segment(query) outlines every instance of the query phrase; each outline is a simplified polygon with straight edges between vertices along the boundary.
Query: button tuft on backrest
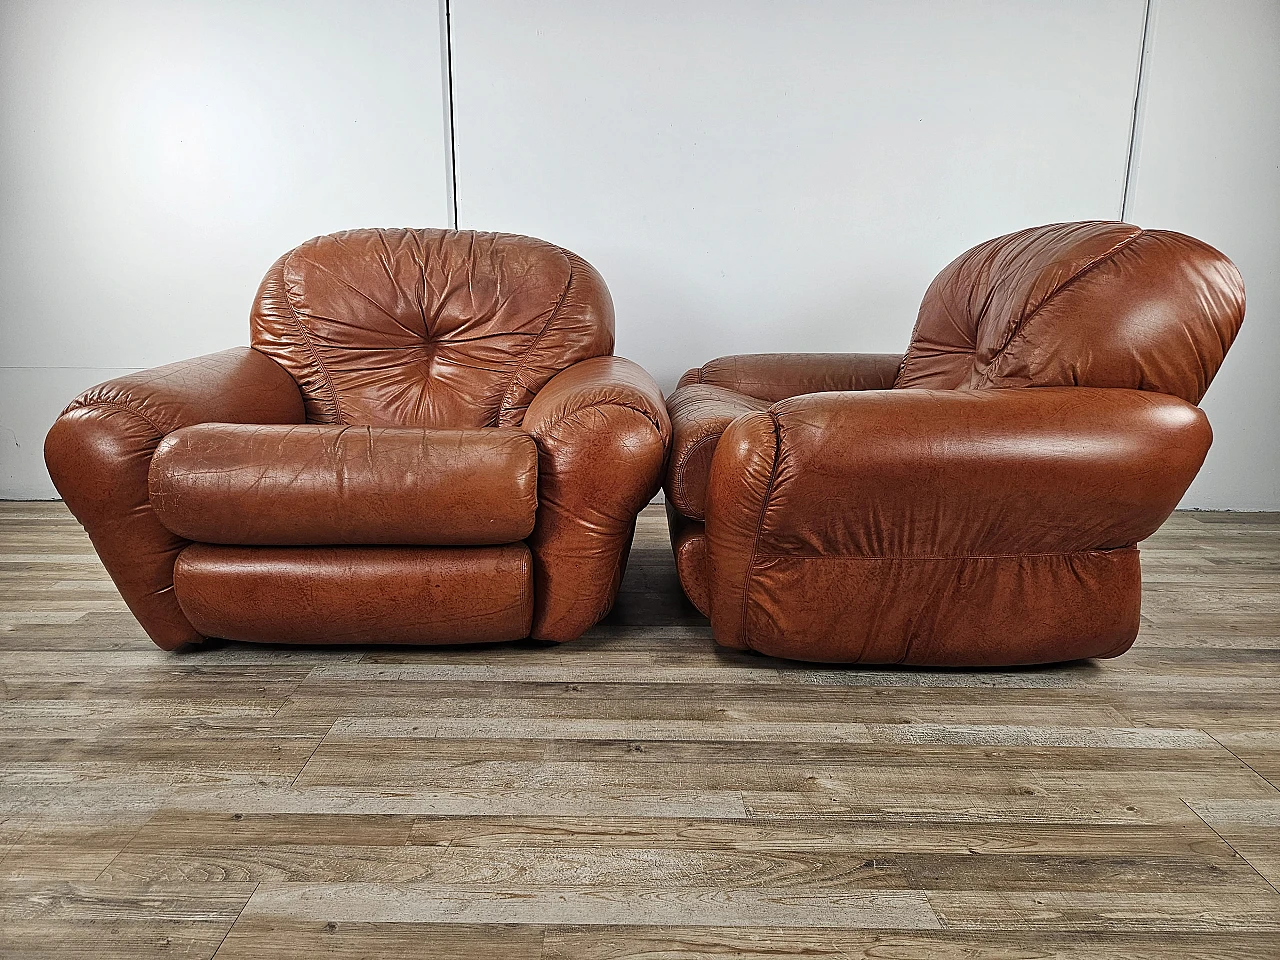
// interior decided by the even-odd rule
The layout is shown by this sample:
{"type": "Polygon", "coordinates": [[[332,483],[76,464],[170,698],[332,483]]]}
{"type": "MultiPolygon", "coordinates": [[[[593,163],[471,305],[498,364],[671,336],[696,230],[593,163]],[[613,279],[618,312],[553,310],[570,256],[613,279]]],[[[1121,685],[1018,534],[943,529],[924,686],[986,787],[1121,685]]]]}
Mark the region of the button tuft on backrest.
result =
{"type": "Polygon", "coordinates": [[[613,352],[613,306],[602,278],[586,261],[550,243],[514,235],[428,229],[364,229],[314,238],[278,259],[262,282],[251,316],[252,345],[284,366],[301,386],[310,422],[437,427],[518,425],[531,398],[554,374],[578,361],[613,352]]]}

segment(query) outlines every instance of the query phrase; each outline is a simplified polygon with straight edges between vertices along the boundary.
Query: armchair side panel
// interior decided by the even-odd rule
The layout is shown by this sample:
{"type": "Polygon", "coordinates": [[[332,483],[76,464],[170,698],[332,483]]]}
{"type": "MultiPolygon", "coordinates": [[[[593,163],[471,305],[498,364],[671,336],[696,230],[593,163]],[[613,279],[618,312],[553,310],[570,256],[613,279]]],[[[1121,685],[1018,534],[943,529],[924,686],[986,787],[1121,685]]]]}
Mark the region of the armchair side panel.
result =
{"type": "Polygon", "coordinates": [[[249,348],[238,348],[131,374],[94,387],[72,402],[51,428],[45,443],[46,463],[55,486],[86,532],[129,608],[155,643],[167,650],[204,639],[180,610],[173,591],[173,563],[188,541],[169,532],[157,519],[148,496],[148,475],[153,455],[165,434],[201,422],[264,423],[302,423],[304,418],[301,394],[291,376],[269,358],[249,348]]]}
{"type": "Polygon", "coordinates": [[[659,488],[671,437],[671,424],[658,386],[640,366],[619,357],[599,357],[582,361],[557,375],[535,396],[524,419],[524,427],[539,445],[538,508],[535,529],[528,542],[533,555],[535,608],[531,635],[536,639],[563,641],[575,639],[610,611],[620,585],[639,512],[659,488]]]}

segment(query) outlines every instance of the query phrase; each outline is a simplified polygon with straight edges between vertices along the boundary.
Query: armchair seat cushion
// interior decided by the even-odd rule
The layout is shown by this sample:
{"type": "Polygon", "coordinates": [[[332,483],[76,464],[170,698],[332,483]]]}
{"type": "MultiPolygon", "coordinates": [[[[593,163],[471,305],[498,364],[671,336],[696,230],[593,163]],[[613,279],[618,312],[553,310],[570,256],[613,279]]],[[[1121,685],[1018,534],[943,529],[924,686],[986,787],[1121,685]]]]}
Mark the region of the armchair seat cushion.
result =
{"type": "Polygon", "coordinates": [[[203,543],[238,545],[386,545],[473,546],[521,542],[533,532],[537,502],[538,449],[532,437],[517,428],[428,429],[306,425],[269,426],[210,423],[183,428],[166,436],[155,453],[149,475],[150,502],[161,524],[178,536],[203,543]]]}

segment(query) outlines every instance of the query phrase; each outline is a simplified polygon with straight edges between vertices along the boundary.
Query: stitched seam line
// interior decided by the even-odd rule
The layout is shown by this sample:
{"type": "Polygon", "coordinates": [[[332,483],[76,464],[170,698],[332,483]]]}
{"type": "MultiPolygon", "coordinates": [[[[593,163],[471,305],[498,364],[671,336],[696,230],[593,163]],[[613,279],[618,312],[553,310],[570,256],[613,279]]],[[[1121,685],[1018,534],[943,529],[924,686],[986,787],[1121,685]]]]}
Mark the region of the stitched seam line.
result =
{"type": "Polygon", "coordinates": [[[907,372],[913,361],[919,359],[911,353],[923,320],[919,313],[909,339],[907,349],[900,362],[898,370],[890,389],[895,389],[907,372]]]}
{"type": "Polygon", "coordinates": [[[859,555],[798,555],[772,554],[753,554],[753,563],[777,560],[836,561],[862,560],[875,561],[941,561],[1069,557],[1090,554],[1111,554],[1136,549],[1136,545],[1132,544],[1121,547],[1113,548],[1095,548],[1073,551],[1034,553],[937,556],[881,556],[859,555]]]}
{"type": "Polygon", "coordinates": [[[157,424],[151,417],[134,407],[120,401],[102,400],[93,400],[95,401],[82,402],[69,408],[68,412],[73,409],[90,409],[101,407],[119,410],[133,415],[144,421],[162,438],[166,435],[166,431],[157,424]]]}
{"type": "Polygon", "coordinates": [[[656,419],[646,410],[638,406],[619,401],[610,401],[591,402],[562,415],[554,420],[549,421],[537,429],[541,431],[548,431],[558,426],[588,409],[604,407],[614,407],[631,410],[640,414],[650,423],[661,438],[661,428],[656,419]]]}
{"type": "Polygon", "coordinates": [[[747,614],[751,573],[757,562],[757,552],[769,501],[775,485],[779,463],[781,443],[780,424],[777,415],[771,410],[766,411],[773,425],[775,442],[774,456],[769,481],[760,508],[748,569],[744,578],[740,628],[740,632],[744,643],[750,649],[750,644],[747,638],[747,614]]]}
{"type": "Polygon", "coordinates": [[[499,407],[497,422],[501,422],[503,414],[509,410],[508,404],[512,401],[512,395],[519,382],[519,376],[526,369],[529,360],[545,334],[560,312],[574,281],[575,273],[574,261],[567,251],[557,247],[568,264],[569,274],[563,289],[547,320],[530,345],[522,355],[512,375],[499,407]]]}
{"type": "Polygon", "coordinates": [[[533,601],[529,594],[529,586],[532,575],[531,569],[532,561],[531,557],[532,553],[526,545],[526,549],[521,558],[522,571],[520,600],[522,619],[524,610],[527,606],[530,611],[530,634],[532,631],[532,623],[535,613],[533,601]]]}
{"type": "Polygon", "coordinates": [[[1140,229],[1137,233],[1117,245],[1113,249],[1082,267],[1061,284],[1030,313],[1026,316],[1013,334],[988,362],[977,384],[990,383],[994,377],[992,371],[1014,343],[1024,336],[1034,318],[1049,304],[1055,300],[1063,291],[1072,285],[1079,279],[1099,266],[1111,260],[1128,246],[1144,235],[1145,231],[1140,229]]]}
{"type": "Polygon", "coordinates": [[[330,395],[336,421],[341,424],[344,420],[336,391],[326,364],[321,359],[294,303],[292,292],[286,273],[286,268],[293,258],[292,252],[281,266],[281,283],[284,294],[285,301],[289,308],[294,324],[302,338],[313,361],[319,369],[330,395]]]}
{"type": "MultiPolygon", "coordinates": [[[[700,447],[710,442],[719,440],[722,436],[723,430],[719,432],[707,435],[698,439],[687,450],[684,457],[677,466],[673,495],[673,499],[685,500],[685,490],[687,473],[686,466],[700,447]]],[[[705,516],[692,516],[691,513],[686,513],[686,518],[704,520],[705,516]]],[[[705,515],[705,503],[703,512],[705,515]]]]}

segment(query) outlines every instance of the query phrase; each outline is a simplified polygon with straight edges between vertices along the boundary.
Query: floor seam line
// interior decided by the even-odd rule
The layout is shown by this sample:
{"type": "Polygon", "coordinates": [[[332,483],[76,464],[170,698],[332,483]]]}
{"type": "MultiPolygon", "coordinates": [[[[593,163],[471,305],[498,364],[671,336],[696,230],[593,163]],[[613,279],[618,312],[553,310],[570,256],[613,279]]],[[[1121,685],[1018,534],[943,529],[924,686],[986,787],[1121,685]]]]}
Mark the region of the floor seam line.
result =
{"type": "Polygon", "coordinates": [[[1184,798],[1179,797],[1180,801],[1209,829],[1237,856],[1275,893],[1280,897],[1280,891],[1270,879],[1261,873],[1253,863],[1246,857],[1225,837],[1210,823],[1184,798]]]}
{"type": "Polygon", "coordinates": [[[94,878],[95,883],[101,880],[111,867],[128,848],[134,840],[138,836],[163,808],[163,804],[159,804],[151,813],[130,835],[120,849],[94,878]]]}
{"type": "Polygon", "coordinates": [[[1221,742],[1217,737],[1207,731],[1202,731],[1220,747],[1239,762],[1251,771],[1276,792],[1280,794],[1280,787],[1258,771],[1250,764],[1236,753],[1229,747],[1221,742]]]}
{"type": "Polygon", "coordinates": [[[333,720],[320,740],[315,746],[311,753],[301,766],[290,784],[291,789],[296,787],[301,775],[324,743],[336,724],[337,720],[333,720]]]}
{"type": "Polygon", "coordinates": [[[257,892],[262,882],[260,881],[254,883],[253,889],[238,912],[212,955],[210,955],[210,960],[215,960],[235,926],[239,921],[250,902],[257,892]]]}

